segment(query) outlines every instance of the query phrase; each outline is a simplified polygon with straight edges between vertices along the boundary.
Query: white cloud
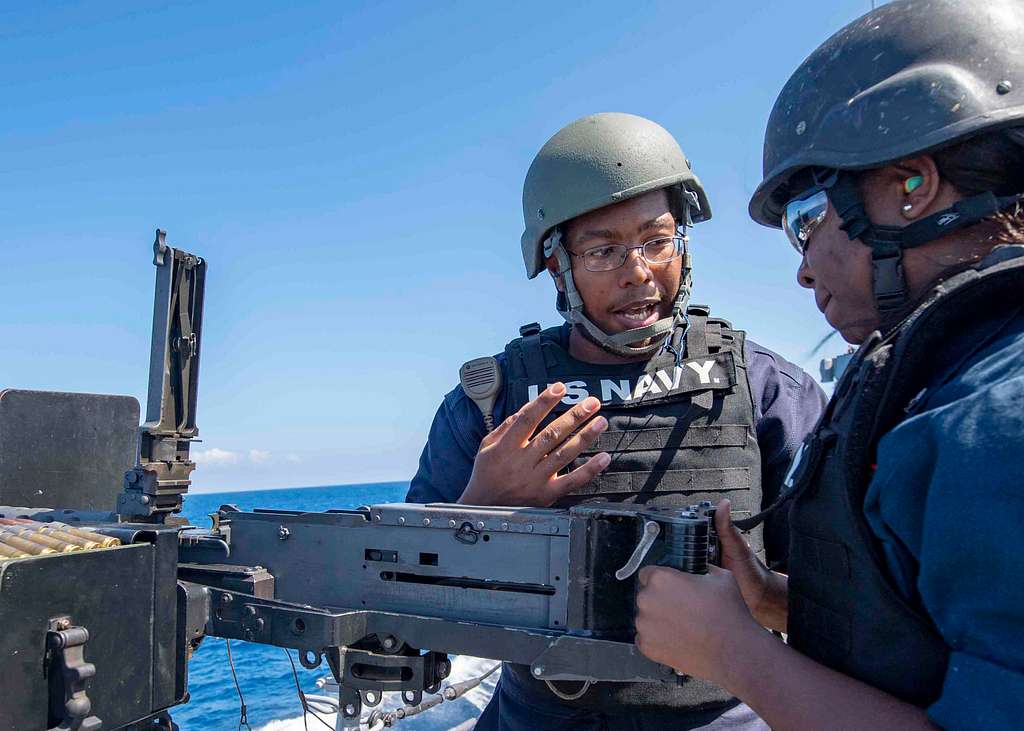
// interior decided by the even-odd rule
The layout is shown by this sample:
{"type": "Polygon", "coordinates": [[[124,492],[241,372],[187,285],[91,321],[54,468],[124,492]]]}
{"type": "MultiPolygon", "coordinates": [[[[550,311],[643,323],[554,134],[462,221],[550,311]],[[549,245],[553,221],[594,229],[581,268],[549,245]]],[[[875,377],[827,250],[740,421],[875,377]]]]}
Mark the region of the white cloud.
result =
{"type": "Polygon", "coordinates": [[[251,462],[255,464],[263,464],[269,461],[272,456],[270,452],[262,450],[253,449],[248,452],[248,457],[251,462]]]}
{"type": "Polygon", "coordinates": [[[199,450],[192,453],[192,458],[198,465],[211,466],[249,464],[262,465],[271,462],[273,458],[272,453],[266,450],[252,449],[245,453],[235,452],[214,447],[206,450],[199,450]]]}
{"type": "Polygon", "coordinates": [[[206,450],[200,450],[193,453],[192,456],[195,462],[199,464],[218,465],[230,465],[237,464],[240,460],[239,454],[214,447],[206,450]]]}

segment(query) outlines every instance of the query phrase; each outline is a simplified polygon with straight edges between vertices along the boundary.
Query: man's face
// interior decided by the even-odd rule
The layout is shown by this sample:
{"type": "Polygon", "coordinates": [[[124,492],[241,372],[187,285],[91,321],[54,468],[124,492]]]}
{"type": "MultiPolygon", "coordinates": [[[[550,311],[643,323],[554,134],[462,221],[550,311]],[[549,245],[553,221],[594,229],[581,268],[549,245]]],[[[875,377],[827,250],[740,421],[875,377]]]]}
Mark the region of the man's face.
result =
{"type": "MultiPolygon", "coordinates": [[[[584,302],[584,311],[588,318],[606,333],[613,334],[648,325],[670,315],[680,283],[682,258],[677,257],[663,264],[647,264],[639,250],[632,250],[621,267],[608,271],[595,272],[587,271],[581,258],[570,256],[574,282],[584,302]]],[[[639,245],[655,238],[675,235],[676,226],[665,190],[657,190],[577,217],[564,226],[563,245],[573,254],[581,254],[592,248],[610,244],[639,245]]],[[[558,269],[552,258],[548,260],[549,269],[558,269]]]]}

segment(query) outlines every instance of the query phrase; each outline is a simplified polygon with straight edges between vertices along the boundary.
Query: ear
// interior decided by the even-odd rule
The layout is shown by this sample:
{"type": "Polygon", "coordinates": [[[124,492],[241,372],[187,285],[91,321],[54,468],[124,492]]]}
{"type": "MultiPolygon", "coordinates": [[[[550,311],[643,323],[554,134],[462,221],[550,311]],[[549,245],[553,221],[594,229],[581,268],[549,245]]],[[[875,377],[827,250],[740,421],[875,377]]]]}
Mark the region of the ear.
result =
{"type": "Polygon", "coordinates": [[[559,292],[564,293],[565,289],[563,278],[558,273],[558,264],[554,256],[546,257],[545,266],[548,272],[554,281],[556,288],[559,292]]]}
{"type": "Polygon", "coordinates": [[[944,183],[940,176],[936,163],[929,154],[901,161],[891,166],[895,174],[895,184],[901,197],[901,210],[905,219],[913,221],[931,213],[942,191],[944,183]]]}

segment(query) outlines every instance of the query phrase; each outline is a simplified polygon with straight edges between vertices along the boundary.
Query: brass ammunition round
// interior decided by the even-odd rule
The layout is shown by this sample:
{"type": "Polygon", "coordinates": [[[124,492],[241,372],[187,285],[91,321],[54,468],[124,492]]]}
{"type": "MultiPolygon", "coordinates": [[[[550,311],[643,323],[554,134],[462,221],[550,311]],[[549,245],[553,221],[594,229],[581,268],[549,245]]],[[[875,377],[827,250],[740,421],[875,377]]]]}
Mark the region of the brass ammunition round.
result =
{"type": "Polygon", "coordinates": [[[85,550],[91,550],[102,546],[99,542],[84,539],[54,527],[47,527],[42,530],[50,536],[57,539],[85,550]]]}
{"type": "Polygon", "coordinates": [[[13,525],[8,525],[2,529],[29,541],[52,548],[57,552],[69,552],[82,549],[78,546],[70,546],[67,542],[45,535],[40,529],[18,523],[13,525]]]}
{"type": "Polygon", "coordinates": [[[19,550],[31,555],[45,555],[58,553],[54,549],[24,539],[8,531],[0,532],[0,542],[8,546],[19,550]]]}
{"type": "Polygon", "coordinates": [[[0,558],[19,558],[27,556],[28,554],[0,543],[0,558]]]}
{"type": "Polygon", "coordinates": [[[20,537],[38,544],[53,548],[55,551],[64,553],[83,550],[83,547],[76,544],[60,540],[52,536],[49,536],[40,531],[34,531],[29,529],[20,533],[20,537]]]}
{"type": "Polygon", "coordinates": [[[80,539],[95,543],[102,547],[106,548],[121,545],[120,539],[104,535],[95,531],[77,528],[61,522],[55,521],[46,525],[55,526],[55,529],[80,539]]]}

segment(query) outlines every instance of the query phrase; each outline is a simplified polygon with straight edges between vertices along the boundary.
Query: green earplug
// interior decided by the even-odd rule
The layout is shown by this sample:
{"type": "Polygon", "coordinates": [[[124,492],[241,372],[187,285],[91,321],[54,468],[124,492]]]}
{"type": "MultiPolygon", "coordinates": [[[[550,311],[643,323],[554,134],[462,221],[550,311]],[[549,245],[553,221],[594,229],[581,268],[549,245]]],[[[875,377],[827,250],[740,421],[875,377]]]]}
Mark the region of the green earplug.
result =
{"type": "Polygon", "coordinates": [[[905,180],[904,187],[905,191],[907,194],[911,193],[923,184],[924,180],[923,176],[914,176],[905,180]]]}

